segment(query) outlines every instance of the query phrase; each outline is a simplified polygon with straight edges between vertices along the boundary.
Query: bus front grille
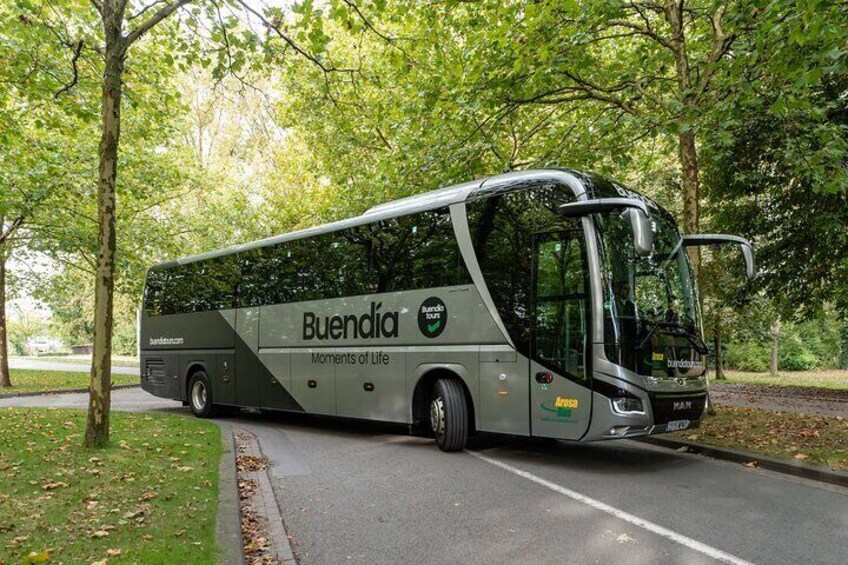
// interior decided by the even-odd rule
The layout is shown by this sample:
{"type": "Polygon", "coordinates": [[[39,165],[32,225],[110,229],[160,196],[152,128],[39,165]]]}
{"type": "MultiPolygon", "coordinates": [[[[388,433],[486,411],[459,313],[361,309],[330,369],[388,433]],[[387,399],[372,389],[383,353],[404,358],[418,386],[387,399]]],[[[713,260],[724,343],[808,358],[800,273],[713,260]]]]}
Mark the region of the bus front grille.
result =
{"type": "Polygon", "coordinates": [[[704,410],[706,393],[700,393],[695,395],[651,395],[651,403],[655,425],[664,424],[671,421],[684,420],[696,421],[700,419],[704,410]]]}

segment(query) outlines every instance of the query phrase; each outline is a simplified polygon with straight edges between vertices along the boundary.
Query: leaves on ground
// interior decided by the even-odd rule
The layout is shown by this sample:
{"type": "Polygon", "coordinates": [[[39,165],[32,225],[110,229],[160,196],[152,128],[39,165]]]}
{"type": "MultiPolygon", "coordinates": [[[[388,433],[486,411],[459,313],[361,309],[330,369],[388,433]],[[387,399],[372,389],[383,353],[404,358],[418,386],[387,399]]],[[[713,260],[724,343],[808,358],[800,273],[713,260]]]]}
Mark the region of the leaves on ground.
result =
{"type": "Polygon", "coordinates": [[[112,413],[113,446],[96,450],[81,447],[86,415],[84,411],[44,409],[0,408],[0,554],[5,563],[89,563],[105,562],[207,564],[215,560],[214,530],[217,501],[217,470],[221,447],[218,428],[211,423],[180,416],[112,413]],[[164,534],[179,530],[186,532],[180,538],[164,534]],[[49,561],[33,561],[48,552],[49,561]],[[191,472],[177,470],[174,465],[192,468],[191,472]]]}
{"type": "Polygon", "coordinates": [[[715,416],[705,418],[697,431],[678,432],[672,435],[708,444],[734,448],[740,450],[830,467],[837,470],[848,470],[848,422],[844,418],[815,416],[793,413],[778,412],[751,408],[720,406],[715,416]]]}

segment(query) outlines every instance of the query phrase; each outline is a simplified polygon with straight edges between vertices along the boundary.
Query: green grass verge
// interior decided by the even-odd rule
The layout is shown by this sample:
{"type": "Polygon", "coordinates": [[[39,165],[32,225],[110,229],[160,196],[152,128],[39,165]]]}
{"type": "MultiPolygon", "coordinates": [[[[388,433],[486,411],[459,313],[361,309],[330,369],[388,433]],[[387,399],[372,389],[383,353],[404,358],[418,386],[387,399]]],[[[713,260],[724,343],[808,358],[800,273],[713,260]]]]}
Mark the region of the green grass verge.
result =
{"type": "Polygon", "coordinates": [[[754,384],[788,386],[800,386],[848,390],[848,371],[842,370],[823,370],[817,371],[779,372],[777,376],[773,376],[768,373],[754,373],[735,371],[725,371],[726,380],[714,381],[718,383],[739,384],[754,384]]]}
{"type": "MultiPolygon", "coordinates": [[[[35,392],[56,390],[88,388],[90,380],[89,372],[74,372],[39,370],[20,369],[11,369],[12,388],[0,388],[0,394],[27,392],[35,392]]],[[[117,385],[126,384],[140,384],[140,376],[113,373],[112,382],[117,385]]]]}
{"type": "MultiPolygon", "coordinates": [[[[60,363],[79,365],[91,365],[91,356],[81,355],[40,355],[38,356],[27,356],[13,357],[13,359],[60,363]]],[[[135,367],[139,366],[139,358],[131,356],[113,356],[111,359],[112,365],[116,367],[135,367]]]]}
{"type": "Polygon", "coordinates": [[[703,419],[700,428],[671,434],[679,438],[771,456],[824,466],[840,470],[848,470],[848,421],[839,417],[822,417],[738,407],[716,406],[717,415],[703,419]]]}
{"type": "Polygon", "coordinates": [[[219,428],[210,422],[171,415],[111,413],[113,446],[96,450],[81,447],[87,413],[75,410],[0,408],[0,563],[29,563],[28,556],[49,551],[50,563],[88,564],[108,558],[108,564],[129,563],[158,564],[212,564],[216,557],[215,531],[218,471],[221,449],[219,428]]]}

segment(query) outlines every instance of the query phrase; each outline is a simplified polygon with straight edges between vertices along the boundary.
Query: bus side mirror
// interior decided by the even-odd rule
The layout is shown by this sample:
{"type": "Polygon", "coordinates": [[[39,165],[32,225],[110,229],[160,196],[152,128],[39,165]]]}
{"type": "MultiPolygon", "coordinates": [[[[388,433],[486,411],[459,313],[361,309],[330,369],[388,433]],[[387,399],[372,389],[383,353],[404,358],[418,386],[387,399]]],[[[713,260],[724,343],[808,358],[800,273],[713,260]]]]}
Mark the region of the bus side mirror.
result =
{"type": "Polygon", "coordinates": [[[739,246],[743,255],[746,267],[746,275],[749,281],[755,277],[755,263],[752,245],[748,240],[738,236],[722,234],[694,234],[682,236],[682,242],[685,247],[724,244],[733,244],[739,246]]]}
{"type": "Polygon", "coordinates": [[[560,206],[560,212],[567,217],[575,217],[624,209],[621,216],[630,220],[635,251],[641,257],[650,256],[653,250],[653,230],[647,203],[634,198],[601,198],[568,203],[560,206]]]}
{"type": "Polygon", "coordinates": [[[650,256],[653,250],[653,229],[651,219],[641,211],[634,208],[630,208],[621,213],[624,218],[629,218],[633,235],[633,242],[636,253],[641,257],[646,257],[650,256]]]}

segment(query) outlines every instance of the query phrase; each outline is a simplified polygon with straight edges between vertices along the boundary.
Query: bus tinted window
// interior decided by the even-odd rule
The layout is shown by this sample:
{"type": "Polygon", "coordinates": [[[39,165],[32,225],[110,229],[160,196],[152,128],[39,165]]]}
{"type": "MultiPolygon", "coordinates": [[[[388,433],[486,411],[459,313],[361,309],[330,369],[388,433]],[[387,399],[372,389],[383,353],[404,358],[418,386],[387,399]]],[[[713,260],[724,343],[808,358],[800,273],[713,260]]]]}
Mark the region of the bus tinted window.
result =
{"type": "Polygon", "coordinates": [[[456,242],[447,209],[385,220],[334,232],[285,242],[239,253],[241,276],[238,291],[237,306],[242,307],[326,299],[384,292],[391,292],[471,283],[456,242]]]}
{"type": "Polygon", "coordinates": [[[209,260],[194,262],[170,268],[166,288],[166,297],[164,301],[163,314],[187,313],[232,308],[235,289],[239,274],[235,256],[231,255],[209,260]]]}
{"type": "Polygon", "coordinates": [[[470,283],[470,277],[458,249],[449,214],[445,209],[383,220],[376,226],[378,230],[373,234],[372,264],[378,280],[378,293],[447,286],[470,283]]]}
{"type": "Polygon", "coordinates": [[[530,309],[533,237],[536,233],[557,229],[557,224],[564,221],[557,216],[556,211],[560,205],[573,200],[573,194],[570,189],[556,185],[545,185],[482,199],[468,203],[469,225],[476,254],[489,291],[505,326],[519,351],[529,357],[531,324],[530,309]]]}
{"type": "Polygon", "coordinates": [[[160,269],[151,269],[148,273],[145,287],[143,300],[144,310],[148,316],[157,316],[162,314],[163,310],[163,301],[165,294],[165,285],[167,278],[167,271],[160,269]]]}

